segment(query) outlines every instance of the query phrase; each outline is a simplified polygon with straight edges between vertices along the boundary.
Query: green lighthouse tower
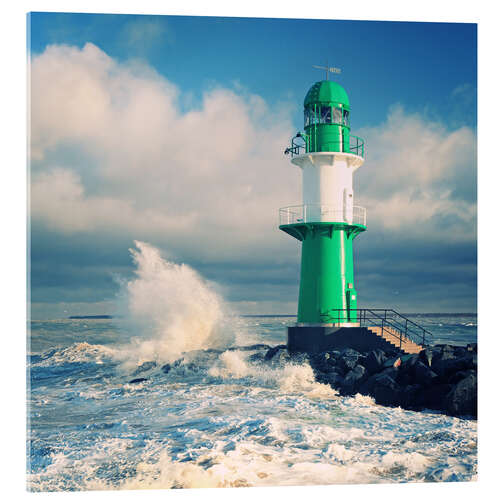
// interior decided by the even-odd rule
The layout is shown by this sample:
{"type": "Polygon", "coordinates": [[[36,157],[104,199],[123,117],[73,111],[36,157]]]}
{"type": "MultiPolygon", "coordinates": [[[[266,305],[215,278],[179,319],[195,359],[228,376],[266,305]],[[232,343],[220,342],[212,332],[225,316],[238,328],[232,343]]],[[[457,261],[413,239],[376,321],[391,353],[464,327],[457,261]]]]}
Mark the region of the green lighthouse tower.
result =
{"type": "Polygon", "coordinates": [[[366,212],[364,208],[354,205],[353,174],[364,163],[364,141],[350,133],[350,101],[344,88],[336,82],[327,80],[316,82],[309,90],[304,98],[304,132],[297,133],[284,153],[291,155],[291,163],[302,169],[302,204],[280,209],[280,223],[279,228],[300,241],[302,245],[301,268],[297,320],[297,326],[289,328],[288,337],[289,349],[297,345],[305,346],[319,335],[329,335],[333,329],[360,326],[357,314],[357,294],[354,284],[353,255],[353,241],[357,235],[366,230],[366,212]]]}

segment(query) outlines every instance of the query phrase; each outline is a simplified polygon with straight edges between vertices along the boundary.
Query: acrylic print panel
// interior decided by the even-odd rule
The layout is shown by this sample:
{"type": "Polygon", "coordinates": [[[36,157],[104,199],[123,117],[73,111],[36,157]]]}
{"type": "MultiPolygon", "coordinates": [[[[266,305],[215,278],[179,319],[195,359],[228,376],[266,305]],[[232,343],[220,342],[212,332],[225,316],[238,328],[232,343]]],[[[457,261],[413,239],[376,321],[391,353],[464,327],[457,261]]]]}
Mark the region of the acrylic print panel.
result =
{"type": "Polygon", "coordinates": [[[476,169],[476,24],[463,24],[42,13],[29,14],[30,140],[30,303],[28,359],[28,489],[40,492],[174,488],[475,481],[477,472],[476,169]]]}

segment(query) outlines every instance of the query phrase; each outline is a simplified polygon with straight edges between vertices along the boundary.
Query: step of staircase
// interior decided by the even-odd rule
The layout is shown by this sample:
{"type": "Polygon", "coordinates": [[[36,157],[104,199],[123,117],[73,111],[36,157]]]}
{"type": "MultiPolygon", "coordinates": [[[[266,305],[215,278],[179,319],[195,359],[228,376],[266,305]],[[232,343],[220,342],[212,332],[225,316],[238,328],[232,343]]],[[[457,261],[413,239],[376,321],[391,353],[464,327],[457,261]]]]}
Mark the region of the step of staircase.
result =
{"type": "Polygon", "coordinates": [[[395,329],[385,326],[383,330],[382,327],[376,326],[369,326],[368,330],[387,341],[394,346],[400,349],[407,354],[417,354],[425,348],[402,335],[400,343],[400,333],[395,329]]]}

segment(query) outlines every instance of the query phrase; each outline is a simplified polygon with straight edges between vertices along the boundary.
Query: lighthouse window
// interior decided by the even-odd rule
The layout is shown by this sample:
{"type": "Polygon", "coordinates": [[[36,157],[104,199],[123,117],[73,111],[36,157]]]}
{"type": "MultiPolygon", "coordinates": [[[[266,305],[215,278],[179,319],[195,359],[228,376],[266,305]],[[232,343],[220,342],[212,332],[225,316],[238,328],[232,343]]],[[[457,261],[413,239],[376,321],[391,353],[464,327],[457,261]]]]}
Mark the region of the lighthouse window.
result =
{"type": "Polygon", "coordinates": [[[347,126],[348,127],[350,126],[349,117],[349,111],[345,110],[343,112],[343,125],[347,126]]]}
{"type": "Polygon", "coordinates": [[[327,124],[331,123],[331,107],[327,106],[321,106],[321,114],[320,123],[327,123],[327,124]]]}
{"type": "Polygon", "coordinates": [[[334,107],[333,110],[333,123],[340,124],[342,123],[342,110],[339,108],[334,107]]]}
{"type": "Polygon", "coordinates": [[[306,127],[315,123],[315,116],[314,109],[310,108],[306,108],[304,111],[304,126],[306,127]]]}

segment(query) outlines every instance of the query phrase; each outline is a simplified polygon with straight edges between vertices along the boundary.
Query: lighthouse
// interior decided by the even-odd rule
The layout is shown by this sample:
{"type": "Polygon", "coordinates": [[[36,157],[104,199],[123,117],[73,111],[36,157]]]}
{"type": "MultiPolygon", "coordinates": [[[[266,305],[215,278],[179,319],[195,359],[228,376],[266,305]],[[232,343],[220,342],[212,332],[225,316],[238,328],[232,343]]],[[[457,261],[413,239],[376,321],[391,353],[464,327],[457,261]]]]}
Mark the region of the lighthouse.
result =
{"type": "Polygon", "coordinates": [[[339,83],[328,79],[328,71],[341,72],[335,68],[327,68],[327,79],[313,84],[304,98],[304,131],[296,134],[285,152],[290,158],[293,165],[302,170],[302,204],[281,208],[279,228],[301,242],[301,265],[297,320],[297,324],[288,331],[288,349],[315,350],[311,343],[324,343],[325,338],[340,328],[358,327],[357,296],[354,279],[353,254],[353,242],[360,233],[366,230],[366,209],[354,204],[353,175],[363,164],[365,155],[364,140],[351,134],[350,120],[351,106],[347,93],[339,83]]]}

